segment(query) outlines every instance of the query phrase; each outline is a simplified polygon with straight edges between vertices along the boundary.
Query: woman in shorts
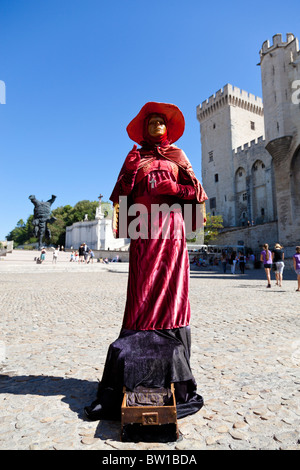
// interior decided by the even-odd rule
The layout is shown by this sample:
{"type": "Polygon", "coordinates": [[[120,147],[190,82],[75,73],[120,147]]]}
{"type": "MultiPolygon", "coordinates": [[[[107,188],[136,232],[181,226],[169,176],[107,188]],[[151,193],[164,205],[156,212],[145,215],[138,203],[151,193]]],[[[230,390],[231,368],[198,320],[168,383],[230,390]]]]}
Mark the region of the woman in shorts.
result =
{"type": "Polygon", "coordinates": [[[296,248],[296,252],[293,256],[293,262],[295,271],[297,275],[298,284],[298,288],[295,290],[299,292],[300,290],[300,246],[297,246],[296,248]]]}
{"type": "Polygon", "coordinates": [[[267,288],[271,288],[271,277],[272,259],[272,255],[270,249],[269,251],[269,246],[268,244],[264,244],[263,247],[263,252],[262,250],[261,255],[260,259],[263,263],[267,278],[268,283],[267,288]]]}
{"type": "Polygon", "coordinates": [[[283,270],[285,265],[284,264],[284,254],[283,247],[278,243],[276,243],[272,255],[273,265],[274,263],[276,267],[275,274],[276,280],[276,284],[280,287],[282,287],[283,270]]]}

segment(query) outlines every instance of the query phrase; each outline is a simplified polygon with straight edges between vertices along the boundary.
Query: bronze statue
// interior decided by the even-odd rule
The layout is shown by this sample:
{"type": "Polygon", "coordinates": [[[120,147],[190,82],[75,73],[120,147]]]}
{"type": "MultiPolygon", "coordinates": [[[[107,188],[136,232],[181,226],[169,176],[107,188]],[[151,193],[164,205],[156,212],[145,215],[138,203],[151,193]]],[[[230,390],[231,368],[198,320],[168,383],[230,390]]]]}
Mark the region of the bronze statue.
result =
{"type": "Polygon", "coordinates": [[[44,235],[47,239],[51,239],[51,231],[47,225],[52,223],[57,219],[51,215],[51,206],[57,197],[54,194],[47,202],[37,200],[34,195],[30,195],[29,198],[34,205],[34,217],[32,222],[34,229],[34,236],[39,238],[39,249],[41,249],[44,235]]]}

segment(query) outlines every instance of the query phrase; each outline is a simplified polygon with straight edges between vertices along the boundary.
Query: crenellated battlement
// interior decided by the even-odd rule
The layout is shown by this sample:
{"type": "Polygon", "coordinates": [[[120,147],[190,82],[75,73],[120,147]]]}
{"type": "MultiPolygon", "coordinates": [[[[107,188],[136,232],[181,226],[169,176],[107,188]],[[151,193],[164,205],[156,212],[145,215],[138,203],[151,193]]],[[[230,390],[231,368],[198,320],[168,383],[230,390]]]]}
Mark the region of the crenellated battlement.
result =
{"type": "Polygon", "coordinates": [[[284,48],[289,47],[290,50],[295,53],[299,53],[299,42],[297,38],[296,39],[293,33],[287,33],[286,36],[286,41],[282,41],[282,34],[277,34],[273,36],[273,44],[270,44],[270,43],[269,39],[264,42],[260,51],[260,56],[261,60],[266,54],[272,53],[275,49],[280,48],[284,48]]]}
{"type": "Polygon", "coordinates": [[[222,107],[226,105],[234,106],[238,106],[245,109],[258,114],[263,115],[263,103],[261,98],[256,96],[230,84],[226,84],[224,87],[217,91],[214,95],[210,96],[207,100],[203,101],[197,108],[197,119],[200,121],[207,118],[211,114],[218,110],[221,106],[222,107]]]}
{"type": "Polygon", "coordinates": [[[260,147],[263,147],[265,150],[265,139],[262,137],[264,136],[261,136],[249,142],[244,144],[245,145],[240,146],[232,151],[234,156],[239,156],[242,154],[244,154],[244,152],[250,150],[248,151],[256,150],[260,147]]]}

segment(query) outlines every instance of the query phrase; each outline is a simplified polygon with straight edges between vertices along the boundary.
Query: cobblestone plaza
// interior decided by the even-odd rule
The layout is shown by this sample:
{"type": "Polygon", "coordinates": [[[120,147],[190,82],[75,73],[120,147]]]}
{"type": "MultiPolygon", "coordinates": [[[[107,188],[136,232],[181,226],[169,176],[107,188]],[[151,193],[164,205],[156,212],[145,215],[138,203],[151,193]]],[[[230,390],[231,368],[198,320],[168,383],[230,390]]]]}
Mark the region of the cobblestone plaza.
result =
{"type": "Polygon", "coordinates": [[[120,263],[79,265],[69,262],[67,253],[60,254],[57,264],[53,265],[49,257],[43,265],[34,264],[32,253],[27,260],[18,261],[13,252],[0,262],[0,313],[1,317],[0,348],[0,449],[94,449],[111,451],[137,449],[178,451],[189,450],[272,449],[299,450],[300,335],[299,330],[300,295],[297,291],[296,274],[288,268],[284,272],[282,289],[276,286],[273,276],[271,289],[266,289],[265,270],[246,270],[246,275],[223,273],[217,268],[191,268],[190,285],[192,344],[191,366],[198,385],[198,391],[204,398],[204,407],[196,414],[178,421],[180,434],[179,441],[170,443],[122,443],[120,437],[120,423],[111,421],[88,422],[83,415],[83,408],[94,399],[103,368],[109,344],[117,338],[120,330],[126,298],[128,263],[120,263]]]}

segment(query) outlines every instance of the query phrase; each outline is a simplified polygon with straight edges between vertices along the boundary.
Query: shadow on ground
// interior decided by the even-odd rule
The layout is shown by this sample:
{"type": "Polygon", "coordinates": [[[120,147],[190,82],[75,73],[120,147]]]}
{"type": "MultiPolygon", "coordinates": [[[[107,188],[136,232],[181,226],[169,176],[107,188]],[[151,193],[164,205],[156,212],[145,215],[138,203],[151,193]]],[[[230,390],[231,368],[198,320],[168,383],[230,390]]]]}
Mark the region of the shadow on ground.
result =
{"type": "MultiPolygon", "coordinates": [[[[31,375],[27,376],[15,376],[0,374],[0,393],[19,395],[38,395],[46,397],[49,396],[63,396],[62,401],[68,404],[71,410],[77,414],[79,419],[86,421],[84,413],[84,407],[88,405],[95,399],[99,382],[93,382],[86,380],[74,378],[68,378],[52,376],[35,376],[31,375]]],[[[101,420],[98,424],[97,428],[95,432],[95,437],[103,440],[112,439],[116,441],[120,441],[120,422],[115,421],[101,420]]]]}

